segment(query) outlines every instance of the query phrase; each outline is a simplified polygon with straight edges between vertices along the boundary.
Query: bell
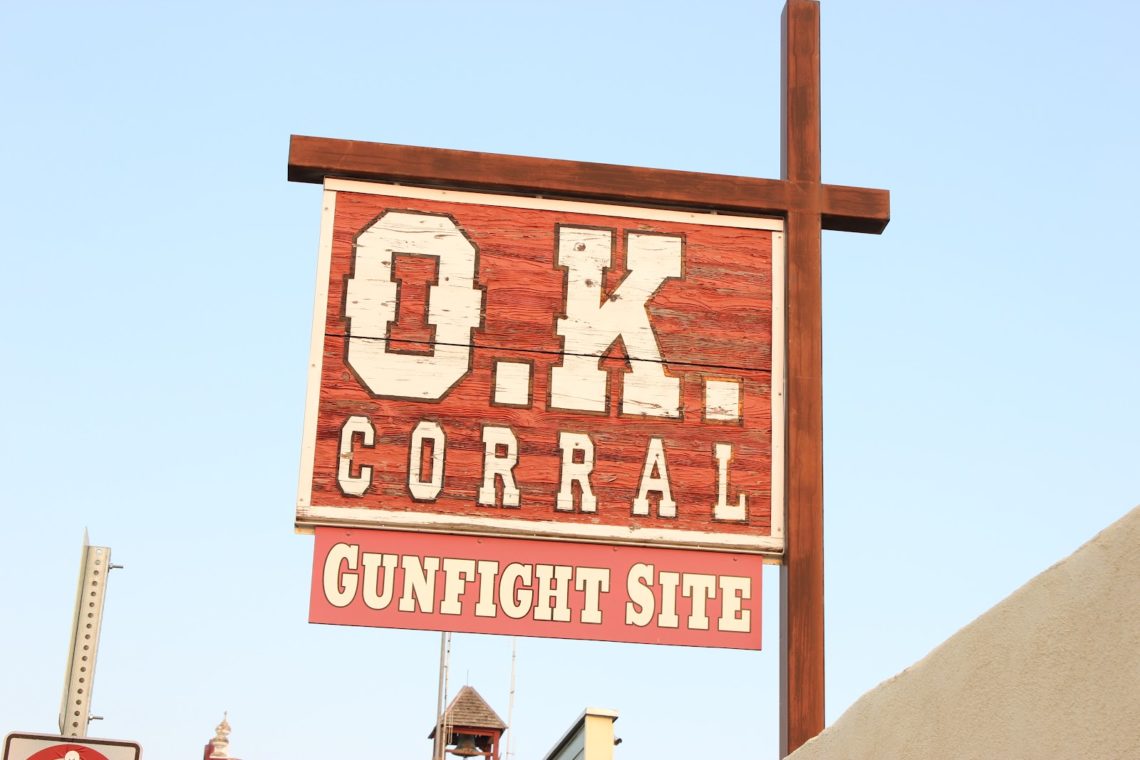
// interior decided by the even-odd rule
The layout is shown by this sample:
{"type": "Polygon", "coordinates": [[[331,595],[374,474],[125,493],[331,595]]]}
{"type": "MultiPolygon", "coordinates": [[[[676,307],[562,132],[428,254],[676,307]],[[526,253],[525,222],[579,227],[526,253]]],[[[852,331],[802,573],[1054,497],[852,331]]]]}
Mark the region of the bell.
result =
{"type": "Polygon", "coordinates": [[[455,755],[461,757],[466,757],[481,756],[486,754],[475,746],[475,736],[471,734],[457,734],[457,741],[455,747],[447,750],[449,754],[455,755]]]}

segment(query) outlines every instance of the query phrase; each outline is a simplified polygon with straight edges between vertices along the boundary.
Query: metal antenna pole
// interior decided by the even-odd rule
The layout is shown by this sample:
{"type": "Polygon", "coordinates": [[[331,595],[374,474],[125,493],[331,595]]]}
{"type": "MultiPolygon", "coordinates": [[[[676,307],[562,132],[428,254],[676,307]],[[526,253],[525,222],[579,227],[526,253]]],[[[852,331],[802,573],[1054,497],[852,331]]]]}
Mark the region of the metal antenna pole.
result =
{"type": "Polygon", "coordinates": [[[505,760],[510,760],[512,755],[511,744],[513,733],[513,712],[515,699],[516,683],[516,667],[517,645],[517,638],[512,638],[512,652],[510,684],[508,708],[507,735],[505,750],[505,760]]]}
{"type": "MultiPolygon", "coordinates": [[[[449,697],[450,653],[452,638],[452,632],[446,633],[446,652],[447,656],[444,671],[444,700],[446,704],[449,697]]],[[[440,746],[440,756],[439,760],[444,760],[451,731],[452,723],[449,719],[445,708],[443,719],[443,735],[440,746]]]]}
{"type": "Polygon", "coordinates": [[[435,736],[435,741],[433,747],[433,760],[442,760],[447,743],[445,734],[444,707],[447,685],[447,677],[450,643],[450,633],[441,632],[440,653],[439,678],[437,701],[437,718],[435,736]]]}
{"type": "Polygon", "coordinates": [[[437,697],[437,719],[436,724],[435,739],[433,747],[433,760],[439,760],[443,725],[444,679],[444,672],[446,665],[446,633],[441,631],[440,650],[440,655],[437,697]]]}
{"type": "Polygon", "coordinates": [[[91,546],[85,529],[77,593],[59,721],[60,735],[81,738],[86,736],[89,720],[100,718],[90,715],[90,703],[93,690],[96,661],[108,573],[111,568],[111,548],[91,546]]]}

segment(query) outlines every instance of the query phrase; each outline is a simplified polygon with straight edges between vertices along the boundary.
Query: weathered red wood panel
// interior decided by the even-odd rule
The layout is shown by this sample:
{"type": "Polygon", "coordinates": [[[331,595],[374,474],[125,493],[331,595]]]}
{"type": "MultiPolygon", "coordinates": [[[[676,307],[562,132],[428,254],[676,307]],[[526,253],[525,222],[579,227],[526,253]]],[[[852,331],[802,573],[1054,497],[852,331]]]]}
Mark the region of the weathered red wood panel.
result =
{"type": "Polygon", "coordinates": [[[313,459],[299,495],[298,526],[333,524],[551,536],[582,540],[741,549],[776,554],[782,539],[781,520],[772,521],[773,409],[772,399],[774,262],[781,251],[780,221],[661,212],[583,204],[515,199],[335,182],[326,197],[336,213],[327,214],[322,279],[328,290],[321,313],[319,392],[311,395],[306,446],[313,459]]]}
{"type": "MultiPolygon", "coordinates": [[[[614,261],[604,272],[603,295],[616,290],[626,274],[626,244],[629,231],[683,237],[683,276],[667,280],[649,302],[652,326],[669,370],[678,370],[685,365],[770,370],[771,326],[771,234],[767,231],[686,225],[681,223],[575,213],[552,218],[550,211],[486,206],[345,192],[338,193],[332,278],[339,281],[349,276],[354,238],[368,224],[389,209],[452,216],[478,250],[478,286],[485,291],[483,323],[471,338],[476,346],[560,354],[562,346],[553,321],[561,313],[566,272],[555,264],[557,225],[572,225],[612,232],[614,261]]],[[[329,333],[346,334],[342,288],[330,289],[328,321],[329,333]]],[[[405,304],[401,293],[401,307],[426,323],[423,302],[405,304]]],[[[425,279],[403,285],[417,288],[414,297],[423,298],[425,279]]],[[[420,258],[420,277],[436,267],[420,258]]]]}

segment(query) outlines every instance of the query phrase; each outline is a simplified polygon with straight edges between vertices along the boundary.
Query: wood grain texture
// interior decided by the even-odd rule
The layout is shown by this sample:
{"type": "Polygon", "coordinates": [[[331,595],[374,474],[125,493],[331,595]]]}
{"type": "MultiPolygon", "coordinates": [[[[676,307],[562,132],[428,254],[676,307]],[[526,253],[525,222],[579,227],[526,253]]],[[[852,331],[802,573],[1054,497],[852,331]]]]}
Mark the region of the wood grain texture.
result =
{"type": "MultiPolygon", "coordinates": [[[[469,518],[509,518],[541,535],[543,522],[611,527],[633,540],[643,530],[688,531],[696,545],[706,533],[771,537],[772,439],[771,361],[774,231],[587,213],[542,210],[338,190],[335,202],[312,479],[309,506],[357,508],[469,518]],[[431,371],[432,346],[425,317],[444,270],[429,257],[396,253],[391,268],[399,293],[387,331],[363,332],[346,314],[355,279],[365,272],[356,257],[363,231],[394,213],[411,220],[424,217],[449,219],[478,253],[474,286],[482,295],[482,316],[471,336],[469,371],[438,401],[395,397],[365,383],[350,364],[348,342],[362,339],[386,344],[388,351],[420,358],[425,378],[431,371]],[[644,304],[661,360],[656,361],[629,351],[621,338],[589,361],[606,375],[604,411],[594,413],[551,407],[553,370],[567,361],[557,326],[566,306],[567,269],[557,264],[559,235],[568,228],[612,233],[613,262],[602,274],[602,300],[618,296],[631,274],[626,254],[630,234],[678,240],[682,250],[680,276],[668,279],[644,304]],[[439,424],[447,438],[440,495],[429,500],[415,499],[407,486],[412,430],[421,419],[439,424]],[[624,380],[649,362],[680,384],[679,418],[623,413],[624,380]],[[580,486],[572,512],[556,509],[564,456],[558,444],[562,432],[589,436],[594,448],[594,469],[589,478],[597,511],[583,511],[580,486]],[[507,505],[503,479],[495,480],[495,505],[480,504],[486,453],[484,431],[488,426],[510,428],[518,444],[513,480],[520,493],[519,506],[507,505]],[[639,515],[635,507],[652,438],[662,442],[676,515],[664,514],[661,495],[651,491],[649,514],[639,515]],[[370,482],[362,494],[341,488],[342,429],[349,418],[365,418],[376,434],[370,446],[358,435],[353,441],[349,475],[355,479],[370,471],[370,482]],[[735,504],[741,493],[747,497],[744,520],[716,520],[712,511],[721,498],[716,444],[732,446],[725,501],[735,504]],[[726,384],[739,386],[739,420],[708,419],[708,385],[718,394],[726,384]],[[520,403],[497,402],[497,379],[506,364],[529,379],[520,403]]],[[[430,455],[424,454],[422,471],[431,472],[430,455]]]]}
{"type": "Polygon", "coordinates": [[[786,754],[791,752],[824,729],[824,718],[823,436],[822,357],[820,230],[818,216],[794,212],[788,216],[787,340],[788,344],[786,389],[788,401],[786,495],[786,537],[784,562],[781,568],[782,598],[782,652],[786,675],[782,705],[786,712],[786,754]]]}
{"type": "Polygon", "coordinates": [[[821,178],[821,143],[819,109],[819,4],[814,0],[789,0],[783,12],[782,39],[783,48],[782,107],[782,162],[784,179],[798,182],[819,183],[821,178]]]}
{"type": "Polygon", "coordinates": [[[880,234],[885,230],[890,217],[890,192],[885,190],[868,191],[863,188],[823,184],[820,189],[821,195],[819,206],[822,218],[822,227],[826,230],[880,234]]]}
{"type": "MultiPolygon", "coordinates": [[[[825,726],[823,524],[823,440],[821,256],[822,201],[826,194],[820,192],[820,204],[787,213],[787,420],[786,511],[787,527],[784,562],[781,568],[781,754],[788,754],[819,733],[825,726]]],[[[819,183],[820,175],[819,3],[814,0],[788,0],[783,14],[783,174],[786,179],[803,183],[819,183]]],[[[844,200],[858,204],[860,194],[843,192],[844,200]]]]}
{"type": "MultiPolygon", "coordinates": [[[[548,354],[561,354],[564,344],[553,328],[557,317],[562,316],[566,269],[555,264],[557,226],[580,226],[611,232],[613,239],[613,265],[603,273],[602,294],[616,295],[627,274],[626,251],[629,232],[680,236],[684,246],[682,277],[666,280],[647,305],[659,348],[671,372],[689,365],[771,371],[771,236],[757,231],[727,227],[695,227],[687,224],[584,214],[563,214],[554,219],[549,212],[340,192],[337,201],[337,230],[334,245],[347,256],[355,234],[384,211],[393,209],[447,214],[455,220],[478,251],[478,283],[485,293],[483,323],[473,337],[473,345],[492,350],[499,348],[548,354]]],[[[399,327],[388,337],[414,340],[411,331],[423,337],[430,331],[424,320],[425,277],[434,264],[419,257],[397,256],[396,274],[411,270],[418,258],[419,281],[406,281],[400,289],[417,302],[401,302],[399,327]]],[[[614,359],[651,359],[629,354],[621,342],[614,347],[614,359]]],[[[347,268],[337,276],[348,277],[347,268]]]]}
{"type": "Polygon", "coordinates": [[[426,186],[474,189],[551,197],[580,198],[631,205],[645,205],[759,215],[783,215],[787,210],[821,208],[827,228],[880,234],[889,222],[889,193],[884,190],[823,185],[822,196],[818,183],[802,185],[793,182],[725,175],[507,155],[293,135],[290,142],[288,177],[290,181],[320,183],[329,177],[405,183],[426,186]]]}

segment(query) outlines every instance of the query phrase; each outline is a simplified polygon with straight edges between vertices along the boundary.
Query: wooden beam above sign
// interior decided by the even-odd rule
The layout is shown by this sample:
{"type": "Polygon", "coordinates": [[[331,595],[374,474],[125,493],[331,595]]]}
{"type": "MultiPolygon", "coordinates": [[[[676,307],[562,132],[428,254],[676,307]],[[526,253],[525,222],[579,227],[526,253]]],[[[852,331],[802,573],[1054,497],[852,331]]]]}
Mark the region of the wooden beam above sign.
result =
{"type": "Polygon", "coordinates": [[[797,211],[820,213],[824,229],[880,234],[890,220],[889,191],[834,185],[540,158],[294,135],[289,145],[288,180],[321,184],[327,177],[405,183],[426,186],[490,190],[514,194],[587,199],[624,204],[647,205],[752,215],[782,215],[797,211]]]}

